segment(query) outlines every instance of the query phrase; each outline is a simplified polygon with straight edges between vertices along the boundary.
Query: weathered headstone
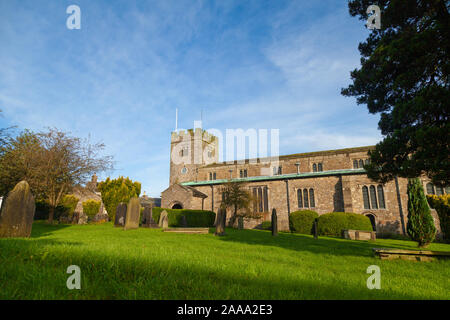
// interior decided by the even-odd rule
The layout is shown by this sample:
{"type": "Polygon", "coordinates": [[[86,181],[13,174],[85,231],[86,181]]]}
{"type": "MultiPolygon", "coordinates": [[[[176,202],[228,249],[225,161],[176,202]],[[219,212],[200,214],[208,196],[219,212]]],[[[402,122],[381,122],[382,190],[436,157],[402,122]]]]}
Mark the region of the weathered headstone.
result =
{"type": "Polygon", "coordinates": [[[318,239],[318,220],[317,217],[314,221],[313,227],[313,231],[314,239],[318,239]]]}
{"type": "Polygon", "coordinates": [[[35,211],[35,200],[31,192],[31,189],[26,181],[21,181],[15,186],[13,190],[9,192],[2,206],[0,214],[0,238],[13,237],[30,237],[35,211]]]}
{"type": "Polygon", "coordinates": [[[159,226],[159,227],[164,229],[168,228],[168,214],[166,210],[163,210],[160,215],[159,226]]]}
{"type": "Polygon", "coordinates": [[[118,227],[120,226],[121,227],[125,225],[125,219],[127,211],[127,204],[125,203],[119,203],[119,204],[116,209],[115,222],[115,226],[118,227]]]}
{"type": "Polygon", "coordinates": [[[142,227],[151,228],[158,228],[159,226],[154,220],[152,216],[152,208],[150,207],[145,207],[143,211],[142,223],[142,227]]]}
{"type": "Polygon", "coordinates": [[[216,226],[215,236],[220,236],[225,235],[225,228],[226,214],[226,210],[224,209],[219,209],[216,221],[217,221],[216,226]]]}
{"type": "Polygon", "coordinates": [[[135,229],[139,227],[140,211],[140,202],[138,197],[134,197],[129,200],[127,207],[127,208],[125,220],[124,230],[135,229]]]}
{"type": "Polygon", "coordinates": [[[277,215],[275,207],[272,211],[271,224],[272,232],[272,236],[277,236],[278,234],[277,219],[277,215]]]}
{"type": "Polygon", "coordinates": [[[238,229],[240,230],[244,229],[244,218],[241,216],[239,216],[238,219],[238,229]]]}

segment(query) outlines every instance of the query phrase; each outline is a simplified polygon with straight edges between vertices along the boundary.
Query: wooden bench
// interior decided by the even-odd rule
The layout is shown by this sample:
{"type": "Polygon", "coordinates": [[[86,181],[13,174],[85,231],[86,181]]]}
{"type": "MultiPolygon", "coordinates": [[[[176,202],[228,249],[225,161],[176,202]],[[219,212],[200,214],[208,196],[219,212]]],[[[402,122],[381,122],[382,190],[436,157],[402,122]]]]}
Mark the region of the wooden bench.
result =
{"type": "Polygon", "coordinates": [[[167,228],[163,229],[163,232],[181,233],[188,234],[208,234],[209,232],[209,228],[167,228]]]}
{"type": "Polygon", "coordinates": [[[450,259],[450,252],[429,251],[423,250],[411,250],[395,249],[377,248],[373,248],[374,255],[379,257],[383,260],[391,260],[398,259],[414,261],[432,261],[436,259],[450,259]]]}

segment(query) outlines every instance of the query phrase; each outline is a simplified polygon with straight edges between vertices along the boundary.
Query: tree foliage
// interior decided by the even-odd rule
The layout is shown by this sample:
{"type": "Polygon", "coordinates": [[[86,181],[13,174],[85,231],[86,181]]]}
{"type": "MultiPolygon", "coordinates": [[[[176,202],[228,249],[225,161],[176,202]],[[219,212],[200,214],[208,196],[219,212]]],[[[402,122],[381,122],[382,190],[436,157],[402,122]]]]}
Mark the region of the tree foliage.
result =
{"type": "Polygon", "coordinates": [[[251,211],[251,206],[253,198],[250,193],[246,188],[245,183],[238,181],[232,181],[225,183],[221,189],[222,199],[221,206],[224,210],[229,208],[233,210],[233,215],[232,215],[229,223],[231,226],[234,225],[235,219],[239,217],[256,218],[255,214],[251,211]]]}
{"type": "Polygon", "coordinates": [[[101,192],[102,200],[109,215],[114,222],[115,212],[116,214],[116,209],[119,203],[123,202],[127,203],[133,197],[139,197],[141,190],[141,182],[134,182],[128,178],[120,177],[116,179],[110,179],[109,177],[104,181],[99,183],[98,190],[101,192]]]}
{"type": "Polygon", "coordinates": [[[101,204],[101,202],[96,200],[91,199],[84,201],[82,204],[83,208],[83,212],[90,218],[94,217],[99,212],[101,204]]]}
{"type": "Polygon", "coordinates": [[[411,239],[418,242],[421,247],[425,246],[434,240],[436,232],[433,219],[430,213],[430,209],[427,202],[421,182],[418,178],[409,179],[408,186],[408,215],[407,232],[411,239]]]}
{"type": "Polygon", "coordinates": [[[361,68],[351,72],[352,84],[341,91],[344,96],[356,96],[358,104],[366,104],[371,114],[381,113],[379,128],[384,138],[370,153],[370,164],[365,166],[370,178],[384,183],[391,180],[396,176],[412,178],[425,174],[429,176],[435,184],[444,186],[449,184],[449,146],[450,136],[449,109],[450,30],[449,1],[440,0],[382,0],[378,1],[366,0],[351,0],[348,5],[350,14],[366,21],[368,17],[366,11],[369,5],[376,4],[381,8],[381,30],[374,29],[369,35],[365,42],[358,44],[361,57],[361,68]]]}
{"type": "Polygon", "coordinates": [[[0,159],[0,182],[2,195],[6,193],[19,181],[26,180],[29,184],[36,198],[46,200],[50,209],[48,222],[53,222],[55,208],[59,205],[64,195],[68,193],[73,186],[86,183],[92,174],[112,169],[113,165],[111,156],[100,156],[105,145],[98,143],[93,145],[88,141],[70,135],[57,129],[50,128],[46,131],[36,133],[25,131],[17,137],[10,138],[0,159]]]}

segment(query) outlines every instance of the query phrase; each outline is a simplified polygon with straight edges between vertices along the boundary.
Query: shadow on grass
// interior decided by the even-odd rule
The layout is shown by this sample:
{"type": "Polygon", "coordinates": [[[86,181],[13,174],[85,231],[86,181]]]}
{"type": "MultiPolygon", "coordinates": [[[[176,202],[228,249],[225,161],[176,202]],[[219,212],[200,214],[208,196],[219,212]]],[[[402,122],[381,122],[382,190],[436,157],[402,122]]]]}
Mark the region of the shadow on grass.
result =
{"type": "Polygon", "coordinates": [[[396,244],[383,242],[351,240],[329,237],[320,237],[316,239],[308,235],[281,232],[275,237],[271,235],[271,232],[260,230],[241,230],[226,228],[226,235],[219,238],[221,240],[227,242],[236,242],[255,245],[273,246],[296,251],[308,251],[312,253],[323,254],[361,256],[373,257],[372,248],[391,248],[417,250],[417,247],[413,247],[409,243],[401,244],[396,244]]]}
{"type": "MultiPolygon", "coordinates": [[[[159,260],[152,260],[133,257],[108,254],[101,252],[89,252],[71,251],[65,255],[49,254],[45,261],[37,259],[26,259],[27,255],[35,253],[37,246],[24,239],[14,239],[20,246],[20,257],[16,257],[0,269],[0,279],[7,277],[8,281],[3,283],[0,295],[2,299],[284,299],[288,300],[303,299],[416,299],[424,297],[417,297],[400,288],[384,290],[367,290],[365,274],[360,281],[346,282],[338,282],[332,277],[325,278],[294,279],[273,275],[270,279],[229,269],[224,269],[220,264],[208,267],[186,261],[178,261],[176,265],[159,260]],[[82,276],[82,290],[67,290],[66,285],[66,267],[74,263],[81,268],[82,276]],[[24,274],[29,279],[36,279],[31,281],[23,281],[24,274]],[[22,272],[13,272],[18,269],[22,272]]],[[[32,242],[40,244],[54,243],[52,240],[38,239],[32,242]]],[[[0,255],[0,262],[6,258],[0,255]]]]}
{"type": "Polygon", "coordinates": [[[31,237],[32,238],[36,238],[48,236],[52,234],[57,231],[73,226],[69,224],[49,224],[45,221],[43,220],[34,221],[32,228],[31,237]]]}

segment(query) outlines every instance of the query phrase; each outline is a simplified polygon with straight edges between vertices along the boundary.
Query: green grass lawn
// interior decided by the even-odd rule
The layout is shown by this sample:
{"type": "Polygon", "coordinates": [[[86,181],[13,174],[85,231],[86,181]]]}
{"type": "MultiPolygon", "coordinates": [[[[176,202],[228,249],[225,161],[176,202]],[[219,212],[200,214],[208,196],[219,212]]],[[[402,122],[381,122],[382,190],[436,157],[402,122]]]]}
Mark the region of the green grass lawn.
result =
{"type": "MultiPolygon", "coordinates": [[[[278,237],[272,237],[269,231],[227,229],[227,236],[216,238],[213,234],[195,235],[164,233],[157,229],[141,229],[124,231],[109,223],[101,225],[48,225],[38,221],[33,227],[31,239],[0,239],[0,299],[7,299],[450,299],[450,260],[442,260],[433,262],[391,261],[380,260],[372,255],[371,247],[418,249],[414,242],[395,240],[378,240],[374,242],[355,241],[321,237],[318,241],[307,235],[280,233],[278,237]],[[367,275],[366,270],[369,265],[378,265],[381,269],[381,290],[369,290],[366,286],[367,275]],[[68,265],[78,265],[81,269],[81,290],[68,290],[65,284],[69,276],[66,272],[68,265]]],[[[450,251],[450,244],[432,243],[428,250],[450,251]]]]}

